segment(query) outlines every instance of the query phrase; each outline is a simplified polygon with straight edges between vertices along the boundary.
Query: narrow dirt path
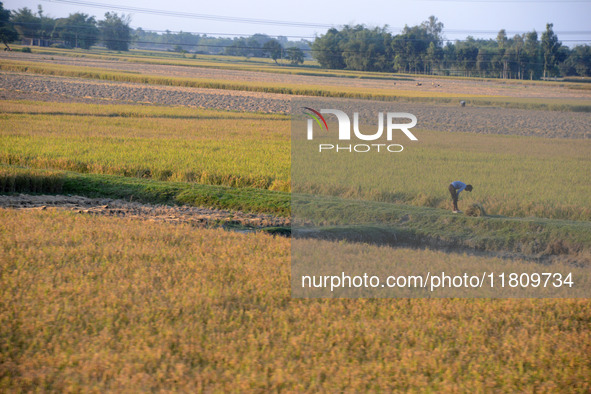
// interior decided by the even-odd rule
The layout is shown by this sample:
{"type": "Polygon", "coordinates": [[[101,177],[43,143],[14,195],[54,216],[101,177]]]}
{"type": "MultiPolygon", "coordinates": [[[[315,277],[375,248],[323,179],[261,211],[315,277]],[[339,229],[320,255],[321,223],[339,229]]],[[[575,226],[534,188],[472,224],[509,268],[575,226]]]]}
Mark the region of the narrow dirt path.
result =
{"type": "Polygon", "coordinates": [[[236,211],[230,211],[188,206],[174,206],[146,204],[121,200],[88,198],[79,196],[49,195],[20,195],[0,195],[0,208],[27,209],[37,209],[41,210],[54,209],[62,209],[85,214],[122,217],[152,221],[179,223],[185,223],[200,227],[220,227],[244,229],[261,229],[273,227],[286,227],[290,225],[290,219],[271,215],[247,213],[236,211]]]}

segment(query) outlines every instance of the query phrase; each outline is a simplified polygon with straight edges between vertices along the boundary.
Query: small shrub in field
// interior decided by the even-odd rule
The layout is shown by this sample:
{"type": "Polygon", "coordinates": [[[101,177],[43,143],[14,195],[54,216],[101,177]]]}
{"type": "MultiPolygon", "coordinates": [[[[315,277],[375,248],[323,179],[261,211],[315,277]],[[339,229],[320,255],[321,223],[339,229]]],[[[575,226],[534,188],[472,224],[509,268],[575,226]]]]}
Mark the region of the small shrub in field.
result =
{"type": "Polygon", "coordinates": [[[473,203],[466,210],[466,215],[475,217],[486,216],[486,212],[484,208],[481,204],[473,203]]]}
{"type": "Polygon", "coordinates": [[[556,239],[548,244],[547,248],[546,248],[545,252],[550,255],[555,255],[568,254],[569,252],[569,247],[560,239],[556,239]]]}

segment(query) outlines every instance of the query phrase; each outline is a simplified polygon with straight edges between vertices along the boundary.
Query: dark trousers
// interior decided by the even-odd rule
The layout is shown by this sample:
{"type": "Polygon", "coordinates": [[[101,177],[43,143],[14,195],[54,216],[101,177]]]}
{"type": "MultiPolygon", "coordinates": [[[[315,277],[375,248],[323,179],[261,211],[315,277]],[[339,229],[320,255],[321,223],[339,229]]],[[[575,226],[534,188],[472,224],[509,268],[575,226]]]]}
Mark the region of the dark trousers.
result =
{"type": "Polygon", "coordinates": [[[456,192],[456,190],[452,184],[449,185],[449,190],[452,197],[453,203],[453,209],[455,210],[459,210],[457,205],[458,201],[458,196],[456,192]]]}

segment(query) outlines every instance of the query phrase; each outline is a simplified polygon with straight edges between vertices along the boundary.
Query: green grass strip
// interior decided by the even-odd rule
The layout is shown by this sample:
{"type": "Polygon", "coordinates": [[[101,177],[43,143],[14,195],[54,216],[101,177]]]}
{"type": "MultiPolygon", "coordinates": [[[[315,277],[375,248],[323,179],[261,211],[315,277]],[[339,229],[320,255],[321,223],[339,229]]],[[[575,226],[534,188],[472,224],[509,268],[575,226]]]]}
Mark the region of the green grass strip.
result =
{"type": "MultiPolygon", "coordinates": [[[[313,196],[298,196],[296,218],[307,218],[312,224],[299,230],[299,235],[356,241],[434,247],[463,247],[469,249],[487,251],[505,251],[537,256],[571,254],[591,251],[591,222],[535,218],[521,218],[498,216],[471,217],[452,213],[446,210],[389,203],[339,199],[313,196]]],[[[0,193],[39,193],[80,195],[88,197],[121,199],[156,204],[175,204],[207,207],[256,213],[263,213],[286,217],[291,215],[291,197],[289,193],[257,189],[193,184],[184,182],[170,182],[110,175],[82,174],[72,172],[45,170],[33,170],[20,167],[0,166],[0,193]]]]}
{"type": "Polygon", "coordinates": [[[419,246],[463,248],[485,251],[504,251],[531,256],[574,254],[584,251],[591,251],[591,222],[537,218],[522,218],[499,216],[481,216],[473,217],[462,214],[455,214],[447,210],[388,203],[299,195],[293,197],[294,224],[306,222],[305,226],[294,228],[295,234],[331,239],[342,239],[351,241],[384,244],[419,246]]]}
{"type": "Polygon", "coordinates": [[[60,171],[33,170],[4,166],[0,166],[0,193],[41,193],[82,195],[80,196],[120,199],[157,204],[173,204],[209,207],[219,209],[271,214],[279,216],[288,216],[290,211],[290,197],[289,193],[249,188],[236,188],[221,186],[204,185],[182,182],[170,182],[110,175],[86,174],[60,171]]]}

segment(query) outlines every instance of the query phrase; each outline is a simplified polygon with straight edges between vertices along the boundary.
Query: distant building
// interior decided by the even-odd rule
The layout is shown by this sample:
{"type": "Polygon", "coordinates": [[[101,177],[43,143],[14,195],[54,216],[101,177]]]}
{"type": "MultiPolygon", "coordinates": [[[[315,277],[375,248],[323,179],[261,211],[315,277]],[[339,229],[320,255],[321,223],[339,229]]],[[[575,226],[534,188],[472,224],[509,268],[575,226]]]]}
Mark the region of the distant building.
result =
{"type": "Polygon", "coordinates": [[[49,47],[54,44],[63,44],[65,43],[61,40],[55,40],[40,38],[31,38],[25,37],[21,39],[21,45],[30,46],[49,47]]]}

